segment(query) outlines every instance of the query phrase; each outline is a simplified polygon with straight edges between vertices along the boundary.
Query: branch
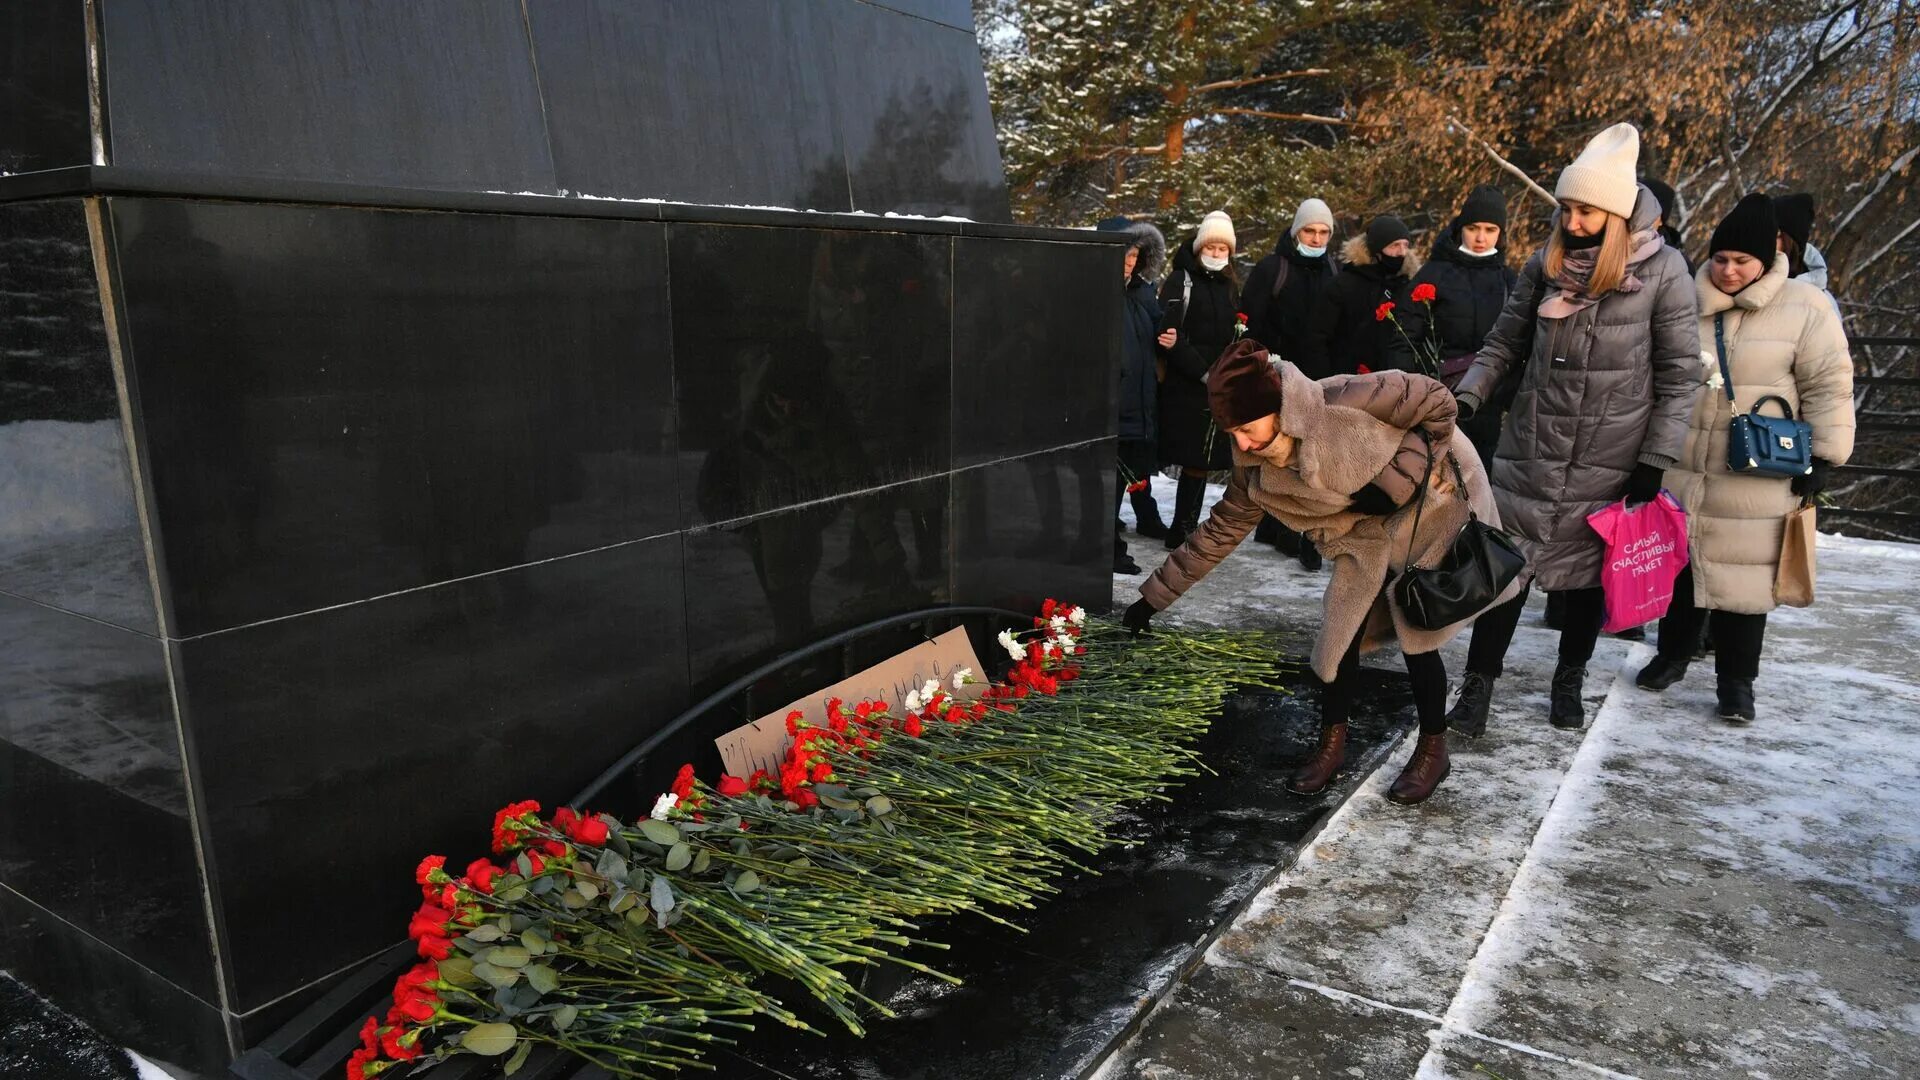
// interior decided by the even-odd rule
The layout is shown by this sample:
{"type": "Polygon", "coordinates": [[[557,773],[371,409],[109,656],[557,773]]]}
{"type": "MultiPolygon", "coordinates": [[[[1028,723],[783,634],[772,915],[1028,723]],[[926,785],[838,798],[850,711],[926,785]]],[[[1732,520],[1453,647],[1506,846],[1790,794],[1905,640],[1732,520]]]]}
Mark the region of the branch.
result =
{"type": "Polygon", "coordinates": [[[1851,282],[1872,265],[1895,248],[1909,236],[1920,230],[1920,218],[1917,218],[1897,233],[1884,245],[1863,259],[1856,262],[1848,271],[1847,280],[1851,282]]]}
{"type": "Polygon", "coordinates": [[[1222,115],[1241,115],[1280,120],[1344,126],[1352,126],[1355,122],[1350,120],[1313,114],[1295,113],[1283,113],[1244,108],[1229,107],[1207,110],[1210,113],[1222,115]]]}
{"type": "Polygon", "coordinates": [[[1831,235],[1837,236],[1878,197],[1888,184],[1892,177],[1906,170],[1920,155],[1920,145],[1916,145],[1903,154],[1881,173],[1871,190],[1856,203],[1835,225],[1831,231],[1831,235]]]}
{"type": "Polygon", "coordinates": [[[1191,87],[1192,92],[1206,92],[1237,88],[1300,77],[1321,76],[1331,74],[1331,69],[1312,68],[1240,79],[1219,81],[1191,87]]]}
{"type": "Polygon", "coordinates": [[[1491,144],[1481,138],[1455,115],[1449,113],[1448,122],[1481,146],[1487,155],[1504,170],[1519,178],[1533,192],[1554,206],[1558,207],[1558,200],[1522,170],[1503,157],[1491,144]]]}

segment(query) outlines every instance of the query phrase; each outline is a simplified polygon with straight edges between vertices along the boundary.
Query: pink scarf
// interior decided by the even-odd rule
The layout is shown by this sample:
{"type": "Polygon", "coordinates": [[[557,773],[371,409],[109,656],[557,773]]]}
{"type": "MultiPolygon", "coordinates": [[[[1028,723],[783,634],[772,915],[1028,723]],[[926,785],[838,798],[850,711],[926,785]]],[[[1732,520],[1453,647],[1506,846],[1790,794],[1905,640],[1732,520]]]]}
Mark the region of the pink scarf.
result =
{"type": "MultiPolygon", "coordinates": [[[[1559,291],[1539,306],[1539,317],[1552,319],[1567,318],[1598,303],[1602,298],[1589,295],[1589,285],[1600,251],[1597,246],[1593,248],[1565,251],[1562,271],[1549,285],[1559,291]]],[[[1615,292],[1630,294],[1640,291],[1645,285],[1633,272],[1666,245],[1657,230],[1649,228],[1631,233],[1632,251],[1628,261],[1628,270],[1615,292]]],[[[1555,218],[1554,228],[1560,228],[1559,217],[1555,218]]]]}

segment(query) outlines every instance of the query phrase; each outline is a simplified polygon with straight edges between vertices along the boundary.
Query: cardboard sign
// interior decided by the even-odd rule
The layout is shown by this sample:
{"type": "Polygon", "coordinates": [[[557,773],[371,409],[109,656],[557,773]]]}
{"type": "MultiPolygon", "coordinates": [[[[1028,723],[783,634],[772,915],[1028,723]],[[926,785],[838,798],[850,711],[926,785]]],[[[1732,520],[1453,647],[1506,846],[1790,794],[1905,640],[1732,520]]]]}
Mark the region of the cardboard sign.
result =
{"type": "Polygon", "coordinates": [[[791,743],[785,719],[798,709],[813,726],[827,726],[826,702],[836,697],[850,704],[863,700],[886,701],[897,716],[902,715],[905,696],[932,679],[957,700],[973,700],[986,690],[985,676],[964,627],[957,627],[934,639],[923,643],[818,692],[802,698],[716,739],[727,773],[744,779],[760,768],[775,774],[791,743]],[[953,672],[963,667],[971,669],[978,680],[955,692],[950,681],[953,672]]]}

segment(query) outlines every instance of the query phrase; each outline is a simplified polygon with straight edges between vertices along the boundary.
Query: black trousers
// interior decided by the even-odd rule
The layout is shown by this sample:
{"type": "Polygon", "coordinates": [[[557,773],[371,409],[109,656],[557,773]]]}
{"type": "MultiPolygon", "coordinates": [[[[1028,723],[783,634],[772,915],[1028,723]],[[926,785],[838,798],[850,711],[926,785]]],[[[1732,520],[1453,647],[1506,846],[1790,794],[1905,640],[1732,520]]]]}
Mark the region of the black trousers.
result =
{"type": "MultiPolygon", "coordinates": [[[[1141,480],[1150,480],[1155,471],[1155,445],[1152,441],[1123,439],[1117,442],[1118,466],[1116,470],[1116,485],[1114,507],[1116,514],[1127,497],[1126,489],[1129,484],[1141,480]]],[[[1116,556],[1126,554],[1126,546],[1116,530],[1114,544],[1116,556]]],[[[1150,492],[1147,496],[1148,504],[1152,503],[1150,492]]],[[[1136,514],[1139,506],[1136,495],[1136,514]]]]}
{"type": "MultiPolygon", "coordinates": [[[[1564,614],[1559,647],[1559,663],[1563,666],[1584,668],[1592,656],[1605,618],[1603,591],[1598,586],[1549,594],[1561,598],[1564,614]]],[[[1489,678],[1499,678],[1503,673],[1504,658],[1510,646],[1529,592],[1531,585],[1513,599],[1482,614],[1472,627],[1467,671],[1489,678]]]]}
{"type": "Polygon", "coordinates": [[[1692,567],[1688,566],[1676,579],[1674,597],[1667,616],[1660,621],[1658,646],[1662,658],[1683,663],[1690,660],[1701,631],[1711,615],[1717,675],[1748,680],[1756,679],[1764,641],[1766,615],[1715,611],[1695,606],[1692,567]]]}
{"type": "MultiPolygon", "coordinates": [[[[1438,651],[1419,654],[1405,654],[1404,659],[1412,686],[1421,735],[1435,734],[1446,730],[1445,702],[1447,682],[1444,660],[1438,651]]],[[[1322,726],[1345,723],[1350,719],[1365,624],[1343,654],[1333,682],[1322,682],[1322,726]]]]}

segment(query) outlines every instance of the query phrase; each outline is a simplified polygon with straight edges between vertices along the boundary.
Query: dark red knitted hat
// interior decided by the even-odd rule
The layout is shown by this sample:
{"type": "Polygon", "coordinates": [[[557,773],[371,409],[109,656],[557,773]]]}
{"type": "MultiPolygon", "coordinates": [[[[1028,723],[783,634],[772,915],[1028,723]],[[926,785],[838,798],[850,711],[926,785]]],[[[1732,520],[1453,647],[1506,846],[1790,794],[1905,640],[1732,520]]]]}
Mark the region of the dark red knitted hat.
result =
{"type": "Polygon", "coordinates": [[[1214,362],[1207,375],[1209,405],[1216,420],[1223,429],[1237,427],[1282,410],[1283,394],[1282,380],[1266,349],[1254,339],[1242,339],[1231,346],[1214,362]]]}

